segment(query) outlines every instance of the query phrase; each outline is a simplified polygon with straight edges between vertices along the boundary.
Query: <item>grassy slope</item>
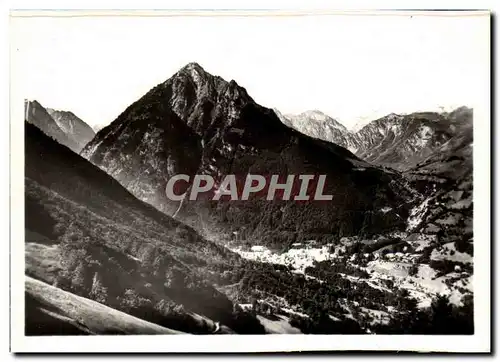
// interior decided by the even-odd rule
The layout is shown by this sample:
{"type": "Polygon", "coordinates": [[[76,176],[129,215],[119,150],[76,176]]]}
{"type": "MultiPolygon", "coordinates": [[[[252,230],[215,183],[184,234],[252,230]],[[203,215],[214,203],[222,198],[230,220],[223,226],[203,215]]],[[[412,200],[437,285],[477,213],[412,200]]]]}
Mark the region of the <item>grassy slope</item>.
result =
{"type": "Polygon", "coordinates": [[[151,206],[139,201],[108,175],[75,153],[51,140],[31,124],[26,124],[26,228],[27,256],[26,273],[30,276],[56,285],[65,290],[103,303],[111,307],[157,324],[195,333],[211,333],[210,323],[201,323],[195,318],[189,318],[189,312],[198,313],[222,324],[232,323],[233,303],[224,295],[212,287],[212,279],[218,270],[230,269],[238,257],[224,248],[203,239],[194,230],[159,212],[151,206]],[[174,306],[182,304],[185,309],[173,311],[174,306]]]}
{"type": "Polygon", "coordinates": [[[30,335],[105,334],[180,334],[180,332],[153,324],[116,310],[86,298],[80,297],[32,278],[26,277],[26,334],[30,335]]]}
{"type": "Polygon", "coordinates": [[[291,326],[289,322],[289,318],[281,315],[269,317],[269,316],[265,317],[260,315],[258,317],[259,321],[263,324],[267,332],[271,334],[301,334],[302,332],[297,328],[291,326]]]}

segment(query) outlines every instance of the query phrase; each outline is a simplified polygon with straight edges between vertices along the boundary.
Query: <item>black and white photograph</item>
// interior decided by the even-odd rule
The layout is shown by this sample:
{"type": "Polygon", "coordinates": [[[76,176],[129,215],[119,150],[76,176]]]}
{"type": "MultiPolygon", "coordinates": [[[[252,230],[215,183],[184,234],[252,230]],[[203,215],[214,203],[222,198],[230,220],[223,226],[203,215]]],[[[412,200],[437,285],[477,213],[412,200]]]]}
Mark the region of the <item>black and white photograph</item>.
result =
{"type": "Polygon", "coordinates": [[[490,107],[490,13],[486,11],[149,11],[17,10],[10,15],[12,327],[17,351],[216,352],[388,350],[438,352],[487,352],[490,348],[490,107]]]}

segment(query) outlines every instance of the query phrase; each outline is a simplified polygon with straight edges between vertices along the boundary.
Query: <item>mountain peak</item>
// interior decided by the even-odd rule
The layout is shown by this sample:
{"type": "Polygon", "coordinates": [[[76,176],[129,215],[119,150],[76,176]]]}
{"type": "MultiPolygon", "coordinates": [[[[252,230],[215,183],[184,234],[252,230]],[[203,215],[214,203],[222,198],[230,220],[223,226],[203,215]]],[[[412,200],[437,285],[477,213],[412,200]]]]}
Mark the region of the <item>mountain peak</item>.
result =
{"type": "Polygon", "coordinates": [[[213,77],[210,73],[209,73],[199,64],[195,62],[190,62],[181,68],[176,74],[179,75],[187,75],[194,79],[213,77]]]}
{"type": "Polygon", "coordinates": [[[183,87],[188,86],[188,87],[193,86],[197,89],[197,93],[203,88],[202,94],[208,91],[207,87],[212,88],[227,87],[228,82],[218,76],[213,75],[206,71],[202,66],[195,62],[190,62],[181,68],[170,78],[166,80],[164,84],[171,83],[175,83],[179,85],[175,88],[179,90],[181,86],[183,87]]]}
{"type": "Polygon", "coordinates": [[[181,68],[180,71],[185,71],[192,72],[194,71],[199,72],[206,73],[205,69],[198,63],[196,62],[190,62],[181,68]]]}
{"type": "Polygon", "coordinates": [[[43,107],[36,99],[31,100],[27,99],[25,99],[25,106],[28,105],[30,107],[40,107],[44,108],[43,107]]]}
{"type": "Polygon", "coordinates": [[[315,109],[316,110],[309,110],[303,112],[297,116],[291,116],[297,118],[304,118],[309,121],[320,122],[325,122],[331,126],[343,131],[344,132],[348,132],[347,128],[342,124],[334,118],[330,116],[319,110],[315,109]]]}
{"type": "Polygon", "coordinates": [[[312,110],[308,110],[303,112],[298,116],[303,116],[305,117],[312,118],[318,121],[337,121],[333,119],[333,118],[321,111],[316,109],[312,110]]]}

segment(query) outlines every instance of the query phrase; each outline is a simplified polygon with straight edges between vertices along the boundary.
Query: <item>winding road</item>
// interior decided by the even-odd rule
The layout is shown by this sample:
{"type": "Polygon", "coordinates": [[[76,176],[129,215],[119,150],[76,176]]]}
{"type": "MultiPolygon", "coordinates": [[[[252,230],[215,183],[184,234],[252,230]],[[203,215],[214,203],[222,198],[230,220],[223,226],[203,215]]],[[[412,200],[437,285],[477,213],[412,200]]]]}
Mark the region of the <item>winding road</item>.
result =
{"type": "Polygon", "coordinates": [[[217,334],[215,333],[219,332],[220,328],[220,322],[215,322],[215,330],[211,333],[213,334],[217,334]]]}

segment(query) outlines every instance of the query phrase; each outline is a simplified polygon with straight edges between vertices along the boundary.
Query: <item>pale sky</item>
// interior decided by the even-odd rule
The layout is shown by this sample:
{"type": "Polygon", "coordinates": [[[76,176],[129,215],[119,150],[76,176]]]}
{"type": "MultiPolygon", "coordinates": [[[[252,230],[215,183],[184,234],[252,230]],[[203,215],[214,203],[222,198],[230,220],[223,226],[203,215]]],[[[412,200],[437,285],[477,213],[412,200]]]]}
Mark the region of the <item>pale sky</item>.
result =
{"type": "Polygon", "coordinates": [[[488,85],[479,83],[477,68],[489,65],[488,16],[400,16],[318,15],[311,16],[251,17],[26,17],[11,19],[12,59],[12,82],[24,98],[36,99],[46,107],[72,111],[91,126],[106,125],[112,121],[128,106],[154,86],[166,80],[188,62],[197,62],[209,72],[229,80],[234,79],[261,105],[278,109],[285,114],[317,109],[337,119],[349,128],[392,112],[397,113],[455,108],[462,105],[473,106],[477,90],[488,85]]]}

